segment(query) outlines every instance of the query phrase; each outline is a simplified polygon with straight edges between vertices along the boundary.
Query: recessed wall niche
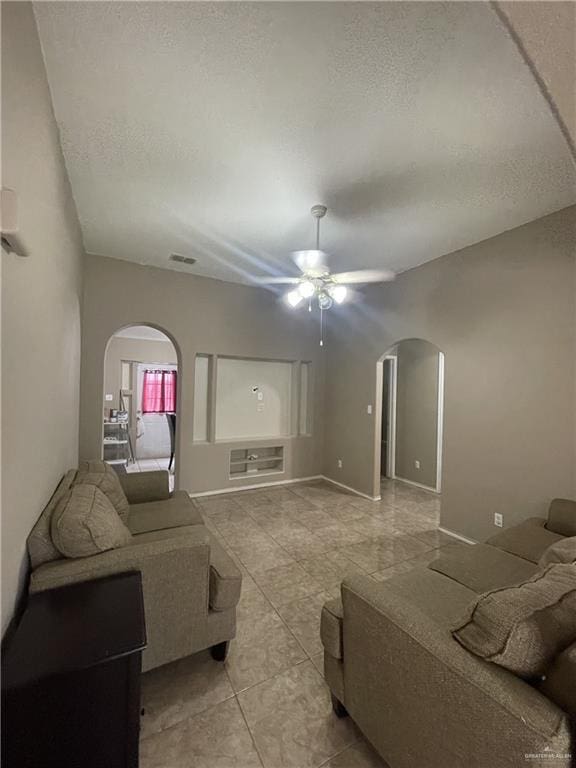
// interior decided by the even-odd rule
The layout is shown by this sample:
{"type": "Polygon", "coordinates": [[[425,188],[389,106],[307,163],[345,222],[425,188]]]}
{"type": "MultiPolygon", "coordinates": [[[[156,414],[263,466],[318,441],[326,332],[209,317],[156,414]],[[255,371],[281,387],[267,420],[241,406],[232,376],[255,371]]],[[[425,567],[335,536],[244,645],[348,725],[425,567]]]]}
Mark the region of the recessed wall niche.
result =
{"type": "Polygon", "coordinates": [[[194,442],[210,441],[225,442],[239,440],[306,435],[311,434],[311,363],[307,361],[290,361],[211,356],[203,354],[196,356],[194,408],[194,442]]]}

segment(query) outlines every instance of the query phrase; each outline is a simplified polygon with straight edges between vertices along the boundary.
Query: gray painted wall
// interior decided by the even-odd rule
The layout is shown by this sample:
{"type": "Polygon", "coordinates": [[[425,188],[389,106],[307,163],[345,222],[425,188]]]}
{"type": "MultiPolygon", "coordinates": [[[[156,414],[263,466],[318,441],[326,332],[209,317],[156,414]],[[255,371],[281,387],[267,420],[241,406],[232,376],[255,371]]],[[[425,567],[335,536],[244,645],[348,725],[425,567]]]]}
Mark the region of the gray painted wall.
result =
{"type": "Polygon", "coordinates": [[[439,353],[435,346],[420,339],[410,339],[397,344],[397,388],[395,473],[397,477],[422,484],[432,488],[436,487],[438,408],[438,379],[439,353]],[[420,462],[420,467],[416,468],[415,461],[420,462]]]}
{"type": "Polygon", "coordinates": [[[325,474],[370,495],[376,490],[373,457],[376,434],[375,416],[368,415],[366,405],[376,402],[376,361],[398,340],[417,337],[430,341],[445,353],[445,397],[442,526],[481,541],[493,532],[493,513],[503,513],[506,526],[545,512],[551,497],[576,495],[574,423],[575,401],[575,279],[576,207],[572,207],[401,274],[395,282],[366,289],[364,303],[340,308],[331,313],[327,347],[326,394],[325,474]],[[343,469],[337,469],[337,458],[343,459],[343,469]]]}
{"type": "Polygon", "coordinates": [[[2,252],[2,624],[3,630],[12,615],[15,599],[22,586],[27,562],[24,540],[65,471],[77,462],[80,353],[80,316],[82,245],[76,214],[62,156],[31,3],[4,1],[1,5],[2,23],[2,184],[18,193],[20,230],[30,256],[26,259],[2,252]]]}
{"type": "MultiPolygon", "coordinates": [[[[286,469],[283,475],[275,475],[265,478],[270,481],[312,476],[320,473],[322,468],[323,423],[322,416],[323,369],[317,317],[287,309],[271,291],[213,280],[102,257],[86,258],[85,286],[83,310],[80,427],[80,454],[83,458],[99,456],[101,449],[102,398],[104,385],[104,356],[108,339],[121,327],[136,324],[151,324],[168,333],[180,349],[179,372],[179,432],[176,456],[176,480],[178,485],[194,493],[255,483],[253,478],[230,480],[228,460],[230,449],[240,447],[237,443],[193,443],[194,366],[196,354],[203,353],[244,357],[312,361],[313,413],[313,434],[308,436],[273,439],[274,444],[285,446],[286,469]]],[[[258,441],[250,441],[250,447],[258,446],[258,441]]]]}

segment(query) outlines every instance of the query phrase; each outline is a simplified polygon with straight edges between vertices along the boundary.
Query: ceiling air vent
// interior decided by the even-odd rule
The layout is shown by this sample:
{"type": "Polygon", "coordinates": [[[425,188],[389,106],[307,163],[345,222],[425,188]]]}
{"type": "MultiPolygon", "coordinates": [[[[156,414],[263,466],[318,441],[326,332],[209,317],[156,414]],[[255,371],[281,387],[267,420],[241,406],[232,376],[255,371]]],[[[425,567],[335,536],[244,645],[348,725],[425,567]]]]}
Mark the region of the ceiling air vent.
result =
{"type": "Polygon", "coordinates": [[[197,261],[195,258],[183,256],[178,254],[172,254],[169,256],[169,260],[179,263],[190,265],[194,265],[197,261]]]}

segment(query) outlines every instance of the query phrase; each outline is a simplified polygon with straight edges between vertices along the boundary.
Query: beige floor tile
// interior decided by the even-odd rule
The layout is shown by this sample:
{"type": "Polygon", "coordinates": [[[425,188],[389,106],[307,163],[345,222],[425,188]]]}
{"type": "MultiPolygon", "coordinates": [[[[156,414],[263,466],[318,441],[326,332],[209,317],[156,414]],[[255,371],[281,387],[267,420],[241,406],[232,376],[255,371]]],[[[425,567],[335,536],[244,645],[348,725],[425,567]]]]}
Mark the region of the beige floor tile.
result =
{"type": "Polygon", "coordinates": [[[332,713],[328,688],[312,663],[308,661],[239,695],[238,698],[265,768],[315,768],[357,740],[359,733],[350,718],[338,719],[332,713]]]}
{"type": "Polygon", "coordinates": [[[226,666],[234,690],[238,692],[269,678],[293,666],[306,658],[306,654],[300,645],[275,611],[267,611],[238,622],[237,635],[231,646],[226,666]]]}
{"type": "Polygon", "coordinates": [[[364,515],[363,518],[350,521],[349,527],[360,534],[362,534],[366,537],[377,537],[385,535],[391,535],[394,531],[394,527],[391,519],[383,516],[371,515],[364,515]]]}
{"type": "Polygon", "coordinates": [[[266,491],[266,495],[270,502],[275,504],[280,503],[294,501],[298,500],[298,495],[288,488],[268,488],[266,491]]]}
{"type": "Polygon", "coordinates": [[[273,502],[273,500],[269,498],[265,490],[260,491],[246,491],[237,494],[236,499],[238,505],[248,511],[262,507],[269,507],[273,502]]]}
{"type": "Polygon", "coordinates": [[[312,663],[323,678],[324,676],[324,655],[323,651],[319,653],[314,655],[310,659],[312,663]]]}
{"type": "Polygon", "coordinates": [[[404,560],[410,559],[430,549],[430,546],[419,540],[407,535],[398,535],[389,537],[383,537],[362,542],[342,549],[342,553],[369,573],[381,570],[404,560]]]}
{"type": "Polygon", "coordinates": [[[240,561],[252,576],[264,570],[295,563],[295,560],[286,551],[271,539],[271,543],[256,544],[250,543],[235,545],[231,543],[231,548],[240,561]]]}
{"type": "MultiPolygon", "coordinates": [[[[352,503],[348,503],[344,505],[337,505],[336,507],[326,510],[334,520],[342,523],[347,524],[355,520],[364,518],[367,513],[361,508],[352,503]]],[[[371,502],[366,502],[367,504],[371,504],[371,502]]]]}
{"type": "MultiPolygon", "coordinates": [[[[346,525],[337,521],[332,521],[331,524],[315,530],[315,534],[325,542],[330,545],[330,548],[338,548],[360,542],[370,537],[354,529],[351,524],[346,525]]],[[[381,531],[378,535],[382,535],[381,531]]]]}
{"type": "Polygon", "coordinates": [[[300,523],[308,529],[312,531],[334,524],[334,518],[325,510],[319,507],[314,508],[314,509],[297,513],[297,518],[300,523]]]}
{"type": "Polygon", "coordinates": [[[172,726],[234,695],[224,664],[213,660],[209,651],[204,651],[150,671],[142,676],[142,691],[141,702],[145,712],[141,720],[141,732],[143,738],[172,726]]]}
{"type": "Polygon", "coordinates": [[[341,552],[337,550],[330,550],[315,558],[309,558],[299,561],[300,566],[306,570],[324,589],[331,588],[339,586],[344,578],[359,573],[364,573],[363,569],[357,564],[352,561],[341,552]]]}
{"type": "Polygon", "coordinates": [[[283,515],[267,521],[263,521],[259,523],[262,529],[279,543],[281,543],[281,537],[288,541],[290,538],[305,537],[310,535],[310,531],[298,521],[289,516],[283,515]]]}
{"type": "Polygon", "coordinates": [[[212,516],[220,512],[224,512],[239,509],[239,506],[234,499],[228,496],[209,496],[207,497],[198,497],[194,500],[200,505],[202,512],[210,516],[212,516]]]}
{"type": "Polygon", "coordinates": [[[255,748],[254,743],[241,712],[236,698],[232,698],[167,730],[141,740],[140,749],[140,768],[261,768],[262,764],[255,748]]]}
{"type": "Polygon", "coordinates": [[[292,513],[297,512],[304,512],[319,509],[319,507],[311,501],[299,496],[294,495],[297,497],[293,500],[282,502],[280,503],[280,507],[283,511],[292,513]]]}
{"type": "Polygon", "coordinates": [[[312,596],[300,599],[278,608],[278,612],[298,641],[310,657],[324,651],[320,637],[320,618],[323,606],[332,596],[327,592],[323,591],[312,596]]]}
{"type": "Polygon", "coordinates": [[[370,744],[363,739],[361,739],[330,760],[323,768],[390,768],[388,764],[382,759],[370,744]]]}
{"type": "Polygon", "coordinates": [[[309,573],[298,564],[294,563],[262,571],[254,574],[255,581],[273,605],[278,606],[315,594],[322,591],[322,586],[311,577],[309,573]]]}
{"type": "Polygon", "coordinates": [[[319,529],[314,533],[301,526],[299,528],[277,533],[274,537],[275,541],[279,544],[293,557],[297,560],[320,555],[332,547],[331,543],[320,534],[323,529],[319,529]]]}
{"type": "Polygon", "coordinates": [[[237,623],[248,621],[251,622],[257,617],[274,612],[274,608],[251,577],[243,577],[241,596],[236,611],[237,623]]]}

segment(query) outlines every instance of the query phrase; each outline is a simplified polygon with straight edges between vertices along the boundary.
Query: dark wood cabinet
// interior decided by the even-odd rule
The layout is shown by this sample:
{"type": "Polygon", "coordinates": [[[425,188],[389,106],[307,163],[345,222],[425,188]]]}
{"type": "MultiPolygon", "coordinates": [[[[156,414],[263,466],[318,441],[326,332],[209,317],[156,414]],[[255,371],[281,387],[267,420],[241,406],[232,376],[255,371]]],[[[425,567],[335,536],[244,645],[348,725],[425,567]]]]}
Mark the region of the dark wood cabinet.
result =
{"type": "Polygon", "coordinates": [[[3,654],[2,667],[2,768],[138,768],[141,656],[146,643],[141,575],[135,572],[115,575],[35,594],[30,597],[20,622],[3,654]]]}

